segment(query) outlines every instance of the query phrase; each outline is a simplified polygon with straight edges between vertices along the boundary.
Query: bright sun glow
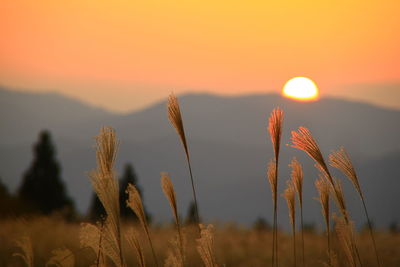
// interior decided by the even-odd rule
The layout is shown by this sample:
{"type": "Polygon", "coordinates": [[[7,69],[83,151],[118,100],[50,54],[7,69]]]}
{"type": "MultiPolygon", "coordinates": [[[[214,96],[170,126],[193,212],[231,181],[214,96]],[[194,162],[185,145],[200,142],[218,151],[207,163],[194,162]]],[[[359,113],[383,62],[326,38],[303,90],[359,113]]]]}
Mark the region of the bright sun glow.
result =
{"type": "Polygon", "coordinates": [[[296,77],[291,79],[284,85],[282,93],[284,96],[290,98],[303,101],[313,101],[317,100],[319,95],[319,91],[316,85],[311,79],[304,77],[296,77]]]}

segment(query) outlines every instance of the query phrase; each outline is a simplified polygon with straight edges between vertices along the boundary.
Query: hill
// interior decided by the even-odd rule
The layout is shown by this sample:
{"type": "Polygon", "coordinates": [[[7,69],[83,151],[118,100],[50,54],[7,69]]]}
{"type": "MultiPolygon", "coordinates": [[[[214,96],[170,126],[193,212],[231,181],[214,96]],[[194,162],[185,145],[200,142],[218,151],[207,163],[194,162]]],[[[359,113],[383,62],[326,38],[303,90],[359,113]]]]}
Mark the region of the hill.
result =
{"type": "MultiPolygon", "coordinates": [[[[336,99],[325,99],[309,103],[295,102],[276,95],[254,95],[235,97],[226,97],[204,94],[190,94],[179,97],[192,156],[194,172],[197,185],[202,216],[207,219],[226,221],[234,220],[241,223],[249,223],[259,216],[270,218],[271,200],[269,186],[265,176],[266,164],[272,156],[272,150],[267,132],[267,121],[269,114],[274,107],[279,106],[285,110],[283,145],[289,143],[290,130],[294,130],[301,125],[310,128],[325,154],[343,145],[348,149],[360,174],[361,183],[365,188],[368,202],[371,208],[371,216],[378,226],[385,226],[393,220],[400,220],[400,215],[395,213],[397,201],[395,197],[399,183],[398,174],[400,169],[396,161],[400,156],[400,144],[397,140],[400,132],[400,111],[381,108],[368,104],[336,99]]],[[[0,138],[0,176],[13,191],[19,185],[22,174],[31,160],[31,147],[41,129],[49,129],[53,135],[63,170],[62,175],[81,212],[86,212],[91,194],[90,184],[85,174],[95,167],[94,137],[102,125],[111,125],[116,129],[121,142],[120,152],[118,156],[118,170],[128,161],[133,162],[138,173],[140,182],[144,189],[145,202],[157,220],[169,219],[169,209],[160,188],[159,174],[162,170],[170,172],[177,191],[181,211],[185,213],[190,197],[190,189],[182,148],[173,128],[168,124],[165,102],[157,103],[141,111],[123,115],[117,115],[56,94],[29,94],[0,90],[1,127],[0,138]]],[[[281,187],[289,176],[287,165],[292,157],[296,156],[306,166],[305,189],[305,220],[310,222],[320,220],[319,209],[313,198],[316,194],[313,184],[316,174],[312,161],[299,152],[285,145],[282,150],[282,170],[280,180],[281,187]]],[[[353,189],[345,181],[349,205],[356,215],[355,219],[360,223],[365,220],[358,211],[358,199],[349,191],[353,189]]],[[[283,208],[281,216],[287,216],[283,208]]]]}

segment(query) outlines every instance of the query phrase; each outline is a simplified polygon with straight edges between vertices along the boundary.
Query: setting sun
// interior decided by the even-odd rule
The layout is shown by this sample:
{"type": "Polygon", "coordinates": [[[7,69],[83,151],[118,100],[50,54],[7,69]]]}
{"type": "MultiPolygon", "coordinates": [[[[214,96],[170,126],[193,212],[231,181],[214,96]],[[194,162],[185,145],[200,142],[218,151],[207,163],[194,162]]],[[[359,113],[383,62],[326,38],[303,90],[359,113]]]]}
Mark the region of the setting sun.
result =
{"type": "Polygon", "coordinates": [[[319,95],[319,91],[316,85],[311,79],[304,77],[296,77],[291,79],[284,85],[282,93],[285,97],[292,98],[297,100],[306,101],[312,101],[317,100],[319,95]]]}

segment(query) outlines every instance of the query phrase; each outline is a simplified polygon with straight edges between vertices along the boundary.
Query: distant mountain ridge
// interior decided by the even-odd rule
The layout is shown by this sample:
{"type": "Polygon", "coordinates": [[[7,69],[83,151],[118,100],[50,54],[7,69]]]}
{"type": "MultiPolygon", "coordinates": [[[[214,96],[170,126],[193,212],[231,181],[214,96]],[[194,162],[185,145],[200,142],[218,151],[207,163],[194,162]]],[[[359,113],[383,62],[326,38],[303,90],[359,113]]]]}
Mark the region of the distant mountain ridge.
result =
{"type": "MultiPolygon", "coordinates": [[[[368,190],[367,199],[371,206],[383,199],[382,203],[371,208],[375,221],[381,226],[392,220],[400,220],[400,215],[392,214],[396,201],[392,199],[400,183],[399,177],[400,169],[394,161],[400,156],[400,145],[398,138],[400,131],[400,111],[381,108],[367,104],[337,99],[323,99],[319,101],[306,103],[292,101],[273,94],[232,97],[225,97],[206,94],[190,94],[179,97],[193,162],[195,178],[199,189],[200,209],[206,219],[231,220],[246,223],[254,221],[257,216],[270,217],[270,191],[265,175],[266,164],[272,156],[272,150],[267,132],[267,121],[269,114],[274,107],[279,106],[285,110],[285,114],[280,185],[289,177],[287,166],[292,156],[296,156],[305,166],[306,175],[305,196],[307,197],[305,215],[307,221],[319,220],[319,209],[312,199],[316,194],[312,184],[316,175],[312,161],[300,152],[284,145],[289,143],[290,131],[302,125],[310,128],[325,154],[343,145],[348,149],[368,190]],[[382,183],[374,190],[380,168],[385,176],[382,183]],[[367,171],[373,165],[375,172],[367,171]],[[376,193],[382,194],[387,191],[386,198],[376,193]]],[[[22,173],[26,170],[31,159],[31,145],[36,141],[38,133],[42,128],[50,130],[56,142],[58,154],[63,170],[62,176],[82,213],[87,209],[91,193],[90,185],[85,173],[96,167],[92,140],[102,125],[109,125],[115,128],[121,144],[118,160],[118,170],[127,161],[133,162],[139,177],[139,183],[143,185],[145,200],[155,217],[161,220],[169,218],[168,209],[160,188],[159,174],[162,170],[170,172],[178,193],[182,214],[190,199],[190,191],[182,148],[174,130],[167,121],[165,100],[140,111],[123,115],[113,114],[58,95],[46,94],[39,95],[11,92],[0,89],[1,128],[0,137],[0,176],[10,188],[15,189],[19,184],[22,173]]],[[[349,205],[357,211],[357,198],[349,197],[349,205]]],[[[361,213],[357,217],[363,219],[361,213]]]]}

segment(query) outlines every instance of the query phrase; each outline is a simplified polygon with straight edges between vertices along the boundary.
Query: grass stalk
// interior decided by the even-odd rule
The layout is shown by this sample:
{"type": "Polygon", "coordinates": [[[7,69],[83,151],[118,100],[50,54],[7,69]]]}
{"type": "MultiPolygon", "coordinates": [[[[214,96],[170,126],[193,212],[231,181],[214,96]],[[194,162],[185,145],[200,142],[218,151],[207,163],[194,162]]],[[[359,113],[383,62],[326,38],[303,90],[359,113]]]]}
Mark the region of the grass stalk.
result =
{"type": "Polygon", "coordinates": [[[362,202],[364,211],[367,221],[369,232],[373,245],[375,255],[378,266],[382,266],[380,261],[375,239],[373,232],[371,221],[369,217],[368,211],[366,205],[364,195],[361,188],[358,177],[349,155],[345,149],[342,147],[337,151],[333,151],[329,156],[330,161],[330,165],[338,169],[351,181],[357,192],[362,202]]]}
{"type": "Polygon", "coordinates": [[[297,193],[299,201],[300,209],[300,215],[301,231],[302,253],[302,265],[305,266],[304,237],[303,215],[303,170],[301,164],[294,158],[290,164],[288,165],[292,168],[291,175],[291,182],[293,185],[297,193]]]}
{"type": "Polygon", "coordinates": [[[273,196],[274,209],[273,218],[274,216],[273,233],[273,245],[272,262],[272,266],[278,266],[278,233],[277,208],[278,210],[277,203],[278,177],[279,156],[283,122],[284,114],[280,108],[276,108],[270,113],[268,129],[274,151],[274,161],[268,165],[268,178],[270,183],[273,196]]]}
{"type": "Polygon", "coordinates": [[[152,253],[155,265],[159,266],[156,254],[154,249],[153,244],[150,233],[147,220],[146,218],[146,214],[144,210],[140,194],[134,185],[130,184],[128,184],[128,189],[127,187],[126,191],[128,194],[127,206],[131,208],[138,218],[144,230],[148,240],[152,253]]]}
{"type": "Polygon", "coordinates": [[[168,103],[167,107],[168,113],[168,117],[171,123],[176,130],[179,136],[181,141],[184,148],[185,153],[188,166],[192,190],[195,207],[195,211],[197,223],[198,224],[200,223],[200,219],[197,199],[193,176],[191,163],[189,151],[187,142],[182,117],[179,104],[177,97],[173,94],[171,94],[168,99],[168,103]]]}
{"type": "Polygon", "coordinates": [[[295,210],[295,191],[293,183],[291,181],[287,181],[287,187],[284,192],[284,197],[286,200],[288,208],[290,221],[291,222],[293,239],[293,255],[294,265],[295,267],[297,266],[296,247],[296,232],[295,227],[296,229],[295,210]]]}
{"type": "Polygon", "coordinates": [[[179,218],[177,206],[176,196],[174,188],[171,180],[167,173],[162,173],[161,176],[161,184],[163,192],[167,199],[171,207],[173,214],[178,234],[178,241],[179,239],[178,247],[179,245],[180,258],[182,266],[185,266],[185,258],[184,249],[183,238],[181,228],[181,224],[179,218]]]}

